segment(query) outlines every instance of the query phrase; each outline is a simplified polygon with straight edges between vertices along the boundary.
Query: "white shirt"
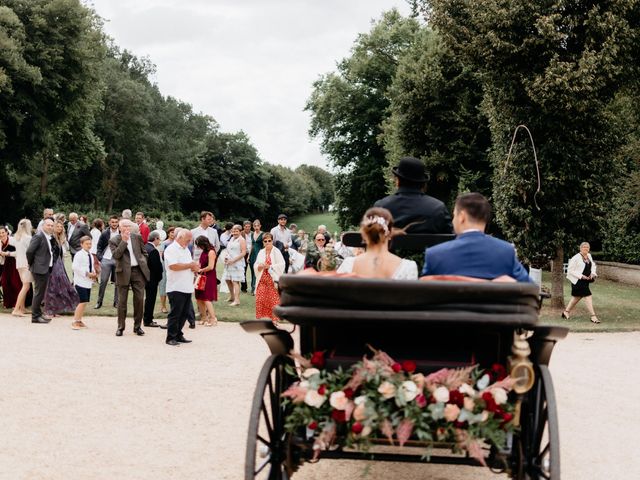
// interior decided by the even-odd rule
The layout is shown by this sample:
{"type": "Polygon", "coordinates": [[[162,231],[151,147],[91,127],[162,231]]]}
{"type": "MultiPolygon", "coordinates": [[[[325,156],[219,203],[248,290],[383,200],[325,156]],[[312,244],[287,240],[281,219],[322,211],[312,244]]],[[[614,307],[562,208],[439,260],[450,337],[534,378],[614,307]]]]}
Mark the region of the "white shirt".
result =
{"type": "Polygon", "coordinates": [[[219,252],[220,248],[220,241],[216,230],[210,227],[203,229],[201,225],[191,230],[192,235],[193,249],[193,259],[198,262],[202,251],[202,250],[195,245],[195,240],[200,236],[206,236],[209,240],[210,244],[215,248],[216,252],[219,252]]]}
{"type": "Polygon", "coordinates": [[[270,233],[274,236],[274,243],[279,240],[285,246],[290,247],[292,244],[292,239],[291,232],[287,227],[281,228],[279,225],[271,229],[270,233]]]}
{"type": "Polygon", "coordinates": [[[95,254],[97,253],[97,246],[101,233],[100,229],[94,228],[93,228],[90,233],[91,233],[92,241],[92,245],[90,251],[90,253],[95,254]]]}
{"type": "Polygon", "coordinates": [[[138,262],[135,256],[133,251],[131,237],[127,242],[127,247],[130,255],[130,259],[131,267],[138,266],[138,262]]]}
{"type": "Polygon", "coordinates": [[[71,238],[72,235],[74,230],[75,230],[75,225],[70,222],[68,226],[67,233],[67,238],[71,238]]]}
{"type": "Polygon", "coordinates": [[[172,270],[170,266],[176,264],[184,264],[193,262],[189,249],[180,245],[176,240],[164,250],[164,258],[166,269],[166,292],[180,292],[190,294],[194,292],[193,282],[194,278],[193,272],[189,269],[181,270],[172,270]]]}
{"type": "Polygon", "coordinates": [[[88,277],[88,273],[93,271],[93,258],[90,252],[88,252],[83,249],[78,251],[74,257],[72,266],[73,272],[73,284],[85,288],[92,288],[93,280],[88,277]],[[89,269],[91,264],[91,270],[89,269]]]}
{"type": "MultiPolygon", "coordinates": [[[[108,260],[112,259],[112,252],[108,244],[107,243],[107,247],[104,250],[103,255],[103,259],[107,259],[108,260]]],[[[110,229],[110,235],[109,239],[111,239],[120,233],[118,229],[114,230],[110,229]]]]}
{"type": "Polygon", "coordinates": [[[52,235],[49,235],[43,232],[45,237],[47,240],[47,244],[49,249],[50,257],[50,262],[49,267],[52,267],[53,265],[53,254],[51,244],[52,235]]]}

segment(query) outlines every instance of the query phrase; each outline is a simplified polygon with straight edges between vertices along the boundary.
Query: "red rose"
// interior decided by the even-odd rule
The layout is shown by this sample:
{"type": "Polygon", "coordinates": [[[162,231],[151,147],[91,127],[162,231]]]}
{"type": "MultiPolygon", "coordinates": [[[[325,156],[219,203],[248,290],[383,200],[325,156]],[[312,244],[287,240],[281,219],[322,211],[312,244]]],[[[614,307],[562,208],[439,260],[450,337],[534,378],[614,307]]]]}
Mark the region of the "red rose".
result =
{"type": "Polygon", "coordinates": [[[482,398],[485,402],[486,406],[486,410],[490,412],[496,412],[499,408],[496,403],[494,399],[492,394],[490,392],[486,392],[482,394],[482,398]]]}
{"type": "Polygon", "coordinates": [[[314,352],[310,360],[311,364],[315,367],[321,369],[324,367],[325,363],[324,352],[320,351],[315,351],[317,352],[314,352]]]}
{"type": "Polygon", "coordinates": [[[428,397],[427,402],[428,404],[432,404],[437,402],[436,401],[433,395],[432,394],[428,397]]]}
{"type": "Polygon", "coordinates": [[[313,430],[317,429],[318,425],[316,421],[312,421],[307,427],[308,428],[312,430],[313,430]]]}
{"type": "Polygon", "coordinates": [[[396,362],[392,366],[392,368],[395,373],[399,373],[402,369],[402,365],[401,364],[396,362]]]}
{"type": "Polygon", "coordinates": [[[456,420],[455,422],[454,420],[454,425],[455,427],[460,429],[464,429],[468,427],[468,422],[461,422],[456,420]]]}
{"type": "Polygon", "coordinates": [[[502,417],[503,419],[503,424],[510,422],[513,418],[513,414],[509,413],[503,413],[502,417]]]}
{"type": "Polygon", "coordinates": [[[346,398],[350,399],[353,398],[354,394],[354,393],[353,389],[349,388],[347,388],[343,390],[343,394],[344,393],[346,398]]]}
{"type": "Polygon", "coordinates": [[[338,423],[344,423],[346,420],[346,412],[343,410],[338,410],[334,409],[331,413],[331,416],[334,421],[338,423]]]}
{"type": "Polygon", "coordinates": [[[464,395],[458,390],[451,390],[449,393],[449,401],[446,403],[453,404],[454,404],[461,408],[463,408],[464,402],[464,395]]]}
{"type": "Polygon", "coordinates": [[[493,373],[492,377],[497,381],[503,380],[507,375],[506,369],[503,365],[496,363],[494,363],[491,368],[492,373],[493,373]]]}
{"type": "Polygon", "coordinates": [[[421,408],[424,408],[427,404],[427,400],[424,394],[419,394],[416,398],[415,400],[417,405],[421,408]]]}
{"type": "Polygon", "coordinates": [[[318,391],[317,389],[319,395],[324,395],[326,392],[326,386],[323,384],[318,387],[318,391]]]}
{"type": "Polygon", "coordinates": [[[408,373],[414,373],[417,367],[416,363],[413,361],[407,360],[402,362],[402,369],[408,373]]]}
{"type": "Polygon", "coordinates": [[[363,430],[364,426],[359,422],[356,422],[352,425],[351,430],[352,432],[356,434],[360,434],[363,430]]]}

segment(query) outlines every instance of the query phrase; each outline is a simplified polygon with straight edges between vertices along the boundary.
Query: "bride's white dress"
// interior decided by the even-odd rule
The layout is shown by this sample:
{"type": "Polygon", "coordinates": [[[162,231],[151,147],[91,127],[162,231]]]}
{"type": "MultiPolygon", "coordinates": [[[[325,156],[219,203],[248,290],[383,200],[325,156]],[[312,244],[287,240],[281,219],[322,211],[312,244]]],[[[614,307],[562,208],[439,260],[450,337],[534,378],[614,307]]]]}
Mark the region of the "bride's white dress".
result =
{"type": "MultiPolygon", "coordinates": [[[[418,270],[416,262],[407,259],[403,259],[391,278],[397,280],[418,280],[418,270]]],[[[347,257],[340,266],[337,271],[337,273],[352,273],[355,259],[357,257],[347,257]]]]}

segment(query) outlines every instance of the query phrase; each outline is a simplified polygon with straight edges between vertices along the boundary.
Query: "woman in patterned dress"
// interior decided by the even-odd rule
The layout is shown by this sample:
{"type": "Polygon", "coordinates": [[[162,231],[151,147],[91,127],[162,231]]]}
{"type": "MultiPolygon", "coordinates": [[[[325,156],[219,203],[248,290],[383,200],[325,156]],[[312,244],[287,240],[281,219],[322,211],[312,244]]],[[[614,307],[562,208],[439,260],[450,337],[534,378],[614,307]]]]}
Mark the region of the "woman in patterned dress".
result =
{"type": "Polygon", "coordinates": [[[64,224],[58,220],[54,226],[54,230],[53,237],[56,241],[55,248],[52,249],[53,257],[53,267],[48,282],[44,302],[44,313],[49,316],[56,315],[65,312],[74,312],[79,302],[79,297],[75,287],[71,284],[64,265],[64,249],[69,247],[64,230],[64,224]]]}
{"type": "Polygon", "coordinates": [[[242,227],[239,225],[233,225],[231,232],[231,237],[227,243],[227,254],[224,263],[224,267],[223,280],[226,281],[230,296],[228,300],[231,306],[239,306],[240,288],[240,284],[245,278],[244,274],[245,260],[245,256],[247,251],[245,239],[241,236],[242,227]]]}
{"type": "Polygon", "coordinates": [[[278,304],[280,300],[277,288],[275,284],[284,272],[285,266],[285,262],[281,253],[277,248],[273,248],[273,236],[269,233],[263,233],[263,242],[264,248],[259,251],[254,266],[254,270],[257,275],[257,284],[255,292],[256,300],[256,319],[268,318],[276,322],[280,319],[273,313],[273,308],[278,304]]]}

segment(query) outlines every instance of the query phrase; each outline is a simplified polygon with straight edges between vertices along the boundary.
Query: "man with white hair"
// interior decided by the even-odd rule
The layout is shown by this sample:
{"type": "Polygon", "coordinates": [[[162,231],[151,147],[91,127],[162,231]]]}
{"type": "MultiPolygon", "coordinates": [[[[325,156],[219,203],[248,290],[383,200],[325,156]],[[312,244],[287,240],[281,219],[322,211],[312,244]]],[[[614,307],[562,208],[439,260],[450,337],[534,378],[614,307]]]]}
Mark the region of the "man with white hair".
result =
{"type": "Polygon", "coordinates": [[[176,233],[175,241],[165,249],[164,254],[167,281],[166,290],[170,305],[170,310],[167,320],[167,330],[166,345],[177,346],[181,343],[189,343],[192,341],[185,338],[182,331],[186,319],[192,306],[191,296],[194,291],[193,281],[195,272],[199,270],[199,262],[194,262],[188,246],[192,239],[192,232],[186,229],[178,229],[176,233]]]}
{"type": "Polygon", "coordinates": [[[81,244],[80,239],[85,236],[91,236],[88,226],[84,222],[79,221],[78,214],[72,211],[69,215],[69,222],[67,228],[67,238],[69,245],[69,250],[73,259],[75,255],[81,248],[81,244]]]}
{"type": "Polygon", "coordinates": [[[37,228],[37,232],[41,232],[42,231],[42,227],[45,219],[52,218],[53,218],[54,214],[54,210],[50,208],[45,208],[43,211],[43,216],[41,220],[39,222],[37,228]]]}
{"type": "Polygon", "coordinates": [[[116,264],[116,285],[118,292],[118,328],[115,336],[122,336],[126,325],[127,305],[129,286],[133,292],[134,320],[134,331],[139,337],[145,334],[141,327],[143,317],[145,284],[150,280],[150,273],[147,262],[148,255],[140,235],[131,232],[133,222],[123,218],[119,223],[120,234],[110,239],[109,246],[116,264]]]}

